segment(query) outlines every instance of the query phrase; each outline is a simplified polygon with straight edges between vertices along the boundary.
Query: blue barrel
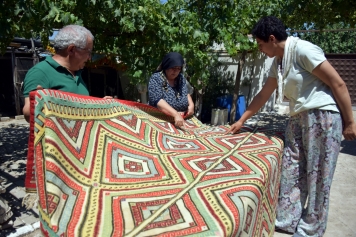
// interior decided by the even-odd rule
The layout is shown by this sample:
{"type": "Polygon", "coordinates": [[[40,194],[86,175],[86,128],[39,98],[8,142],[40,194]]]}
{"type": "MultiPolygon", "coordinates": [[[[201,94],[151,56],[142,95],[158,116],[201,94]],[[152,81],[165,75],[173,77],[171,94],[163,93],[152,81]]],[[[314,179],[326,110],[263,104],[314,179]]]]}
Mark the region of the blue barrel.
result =
{"type": "MultiPolygon", "coordinates": [[[[218,97],[216,101],[217,105],[217,107],[222,108],[227,108],[228,110],[228,121],[230,121],[230,113],[232,105],[232,100],[233,96],[231,95],[226,95],[224,96],[218,97]]],[[[246,110],[245,96],[243,95],[239,95],[236,107],[236,112],[235,121],[237,121],[242,115],[246,110]]]]}
{"type": "Polygon", "coordinates": [[[237,103],[236,114],[235,121],[237,121],[243,114],[246,110],[246,106],[245,97],[244,95],[240,95],[239,94],[237,103]]]}

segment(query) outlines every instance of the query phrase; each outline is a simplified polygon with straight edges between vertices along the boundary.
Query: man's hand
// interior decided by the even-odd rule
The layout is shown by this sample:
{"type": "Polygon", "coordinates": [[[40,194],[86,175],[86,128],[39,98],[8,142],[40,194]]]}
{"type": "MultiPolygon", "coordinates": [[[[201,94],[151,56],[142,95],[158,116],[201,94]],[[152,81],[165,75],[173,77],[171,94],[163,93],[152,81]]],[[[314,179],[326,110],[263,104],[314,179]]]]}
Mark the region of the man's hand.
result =
{"type": "MultiPolygon", "coordinates": [[[[23,112],[24,118],[25,118],[27,122],[29,122],[30,116],[30,101],[29,97],[25,97],[25,103],[23,108],[23,112]]],[[[37,85],[36,90],[41,90],[44,88],[41,85],[37,85]]]]}
{"type": "Polygon", "coordinates": [[[113,97],[111,96],[104,96],[103,99],[113,99],[113,97]]]}

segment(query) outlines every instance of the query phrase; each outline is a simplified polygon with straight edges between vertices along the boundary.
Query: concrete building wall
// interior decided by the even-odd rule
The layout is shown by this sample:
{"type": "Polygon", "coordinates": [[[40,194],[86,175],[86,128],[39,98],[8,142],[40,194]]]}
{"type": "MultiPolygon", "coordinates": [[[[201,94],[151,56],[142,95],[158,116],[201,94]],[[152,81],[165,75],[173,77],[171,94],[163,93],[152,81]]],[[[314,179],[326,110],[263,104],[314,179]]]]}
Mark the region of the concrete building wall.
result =
{"type": "MultiPolygon", "coordinates": [[[[269,58],[263,54],[258,52],[254,54],[250,53],[247,54],[240,85],[240,95],[244,95],[248,105],[252,100],[262,88],[268,77],[269,69],[273,61],[273,58],[269,58]]],[[[226,52],[222,51],[218,51],[219,61],[223,63],[223,65],[221,68],[222,73],[226,73],[228,72],[234,75],[235,79],[238,68],[238,64],[241,54],[240,54],[235,57],[230,57],[226,52]]],[[[261,111],[272,111],[275,106],[275,91],[261,111]]]]}

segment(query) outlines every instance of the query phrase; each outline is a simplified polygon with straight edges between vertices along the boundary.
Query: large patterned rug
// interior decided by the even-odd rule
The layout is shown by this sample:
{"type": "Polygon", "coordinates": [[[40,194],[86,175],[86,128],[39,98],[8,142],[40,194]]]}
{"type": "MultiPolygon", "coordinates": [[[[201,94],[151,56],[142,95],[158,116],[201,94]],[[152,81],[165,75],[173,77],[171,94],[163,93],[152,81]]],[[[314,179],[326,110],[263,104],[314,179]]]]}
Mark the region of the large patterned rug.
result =
{"type": "Polygon", "coordinates": [[[265,128],[261,130],[245,127],[236,135],[224,134],[229,127],[223,126],[212,127],[202,124],[194,117],[186,120],[184,129],[175,128],[170,117],[149,106],[121,100],[107,100],[48,90],[31,92],[31,131],[26,183],[28,191],[37,191],[39,198],[38,205],[42,229],[45,236],[76,236],[81,237],[106,236],[273,236],[276,204],[279,185],[282,146],[282,131],[270,130],[265,128]]]}

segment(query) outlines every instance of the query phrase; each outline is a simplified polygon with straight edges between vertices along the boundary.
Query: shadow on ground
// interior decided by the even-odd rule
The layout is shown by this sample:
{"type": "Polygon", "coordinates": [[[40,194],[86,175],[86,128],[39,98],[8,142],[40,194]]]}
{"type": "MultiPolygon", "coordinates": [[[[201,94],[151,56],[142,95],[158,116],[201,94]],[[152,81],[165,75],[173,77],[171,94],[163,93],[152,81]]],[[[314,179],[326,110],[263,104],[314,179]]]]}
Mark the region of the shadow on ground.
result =
{"type": "Polygon", "coordinates": [[[25,187],[26,161],[28,141],[29,127],[22,125],[11,124],[5,127],[0,127],[0,176],[2,186],[6,187],[6,192],[0,195],[8,202],[8,204],[11,208],[13,215],[11,219],[14,223],[14,227],[1,230],[0,236],[7,236],[18,228],[26,224],[20,221],[19,216],[33,216],[37,218],[39,217],[34,211],[25,209],[21,204],[23,195],[25,192],[25,187]]]}
{"type": "Polygon", "coordinates": [[[341,145],[340,152],[346,154],[356,156],[356,140],[350,141],[343,140],[341,143],[341,145]]]}
{"type": "Polygon", "coordinates": [[[20,186],[24,187],[24,183],[26,170],[26,161],[29,129],[28,126],[21,126],[9,124],[11,125],[7,127],[0,128],[0,174],[6,176],[3,178],[9,179],[9,181],[13,182],[20,186]]]}

